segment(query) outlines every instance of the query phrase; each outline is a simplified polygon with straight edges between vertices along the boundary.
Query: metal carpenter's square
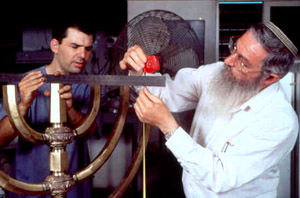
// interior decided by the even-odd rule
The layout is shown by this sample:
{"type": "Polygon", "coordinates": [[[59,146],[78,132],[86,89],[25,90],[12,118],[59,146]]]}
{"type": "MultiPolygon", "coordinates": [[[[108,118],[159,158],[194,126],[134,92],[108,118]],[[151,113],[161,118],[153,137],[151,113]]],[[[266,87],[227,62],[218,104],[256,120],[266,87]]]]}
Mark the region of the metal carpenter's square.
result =
{"type": "MultiPolygon", "coordinates": [[[[97,85],[120,86],[165,86],[166,79],[162,76],[137,76],[115,75],[87,75],[71,74],[69,75],[62,75],[58,76],[50,75],[45,75],[45,82],[52,83],[75,84],[84,84],[97,85]]],[[[19,82],[26,74],[1,73],[0,74],[0,82],[13,83],[19,82]]]]}

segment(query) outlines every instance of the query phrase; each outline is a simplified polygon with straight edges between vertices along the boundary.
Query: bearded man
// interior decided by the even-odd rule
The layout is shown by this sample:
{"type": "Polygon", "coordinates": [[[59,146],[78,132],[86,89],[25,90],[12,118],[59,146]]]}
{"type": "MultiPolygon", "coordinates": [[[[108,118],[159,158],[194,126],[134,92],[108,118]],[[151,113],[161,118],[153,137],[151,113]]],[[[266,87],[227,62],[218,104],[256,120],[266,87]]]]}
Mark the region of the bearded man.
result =
{"type": "MultiPolygon", "coordinates": [[[[283,158],[289,154],[295,143],[298,132],[298,119],[296,114],[286,97],[279,81],[283,77],[287,74],[297,54],[297,49],[285,34],[275,25],[271,22],[257,24],[249,28],[239,39],[230,42],[231,55],[227,57],[225,61],[194,68],[185,68],[180,70],[172,80],[167,74],[166,87],[160,88],[155,87],[142,88],[134,106],[138,118],[143,122],[148,123],[159,128],[166,138],[166,145],[177,159],[183,170],[182,181],[186,197],[198,197],[221,198],[226,197],[239,198],[246,197],[267,198],[276,197],[279,180],[279,164],[283,158]],[[196,108],[190,132],[185,131],[176,121],[171,113],[184,111],[196,108]]],[[[147,58],[141,47],[135,46],[129,49],[120,63],[121,69],[128,69],[131,75],[141,75],[147,58]]]]}

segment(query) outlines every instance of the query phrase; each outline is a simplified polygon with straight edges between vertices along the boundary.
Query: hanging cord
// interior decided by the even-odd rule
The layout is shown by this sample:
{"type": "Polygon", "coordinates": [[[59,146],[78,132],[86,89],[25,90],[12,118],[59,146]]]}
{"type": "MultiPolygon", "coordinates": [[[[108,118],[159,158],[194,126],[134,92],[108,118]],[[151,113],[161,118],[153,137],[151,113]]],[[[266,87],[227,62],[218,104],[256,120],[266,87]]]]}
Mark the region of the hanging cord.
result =
{"type": "Polygon", "coordinates": [[[146,155],[145,150],[146,150],[145,145],[145,123],[143,123],[143,135],[142,133],[143,137],[143,198],[146,198],[146,158],[145,153],[146,155]]]}

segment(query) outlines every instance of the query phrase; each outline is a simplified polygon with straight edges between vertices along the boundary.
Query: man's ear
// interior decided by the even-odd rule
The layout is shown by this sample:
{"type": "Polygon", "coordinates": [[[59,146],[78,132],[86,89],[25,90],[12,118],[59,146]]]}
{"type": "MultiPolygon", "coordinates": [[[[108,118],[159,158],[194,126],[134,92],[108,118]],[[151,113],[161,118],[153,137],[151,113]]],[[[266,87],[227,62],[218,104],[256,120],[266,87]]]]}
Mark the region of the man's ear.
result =
{"type": "Polygon", "coordinates": [[[272,84],[280,80],[280,76],[278,74],[270,73],[264,80],[262,85],[262,89],[263,89],[272,84]]]}
{"type": "Polygon", "coordinates": [[[50,43],[50,47],[53,53],[58,53],[58,51],[59,43],[57,39],[52,39],[50,43]]]}

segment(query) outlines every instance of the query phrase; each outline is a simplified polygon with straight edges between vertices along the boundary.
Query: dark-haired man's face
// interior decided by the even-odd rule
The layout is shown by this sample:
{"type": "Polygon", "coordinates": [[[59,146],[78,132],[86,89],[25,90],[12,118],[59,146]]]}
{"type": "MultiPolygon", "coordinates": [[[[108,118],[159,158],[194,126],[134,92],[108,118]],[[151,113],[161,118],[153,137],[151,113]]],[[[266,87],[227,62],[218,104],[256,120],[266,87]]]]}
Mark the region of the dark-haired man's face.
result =
{"type": "Polygon", "coordinates": [[[67,36],[64,38],[59,46],[58,53],[56,53],[59,69],[60,70],[66,73],[79,73],[83,70],[87,63],[90,57],[92,50],[93,41],[93,37],[92,35],[88,35],[78,30],[73,28],[69,28],[67,32],[67,36]]]}

